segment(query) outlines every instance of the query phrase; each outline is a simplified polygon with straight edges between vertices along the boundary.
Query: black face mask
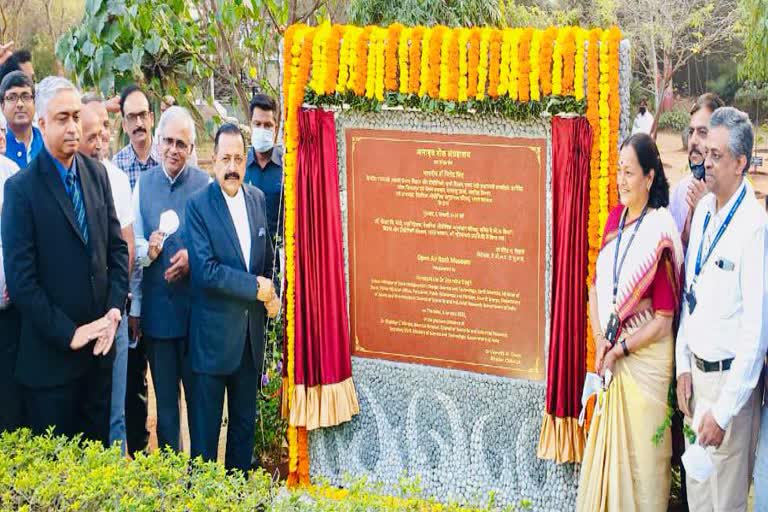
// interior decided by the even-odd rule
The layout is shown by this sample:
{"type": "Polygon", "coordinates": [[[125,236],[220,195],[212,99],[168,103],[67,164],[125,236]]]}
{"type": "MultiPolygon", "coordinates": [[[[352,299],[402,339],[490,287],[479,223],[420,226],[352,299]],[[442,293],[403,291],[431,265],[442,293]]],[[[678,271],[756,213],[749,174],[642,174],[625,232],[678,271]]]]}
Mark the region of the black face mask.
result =
{"type": "Polygon", "coordinates": [[[645,108],[647,107],[640,107],[639,110],[640,114],[643,115],[645,114],[647,109],[645,108]]]}
{"type": "Polygon", "coordinates": [[[695,179],[703,181],[705,180],[705,167],[703,162],[699,164],[695,164],[689,161],[689,167],[695,179]]]}

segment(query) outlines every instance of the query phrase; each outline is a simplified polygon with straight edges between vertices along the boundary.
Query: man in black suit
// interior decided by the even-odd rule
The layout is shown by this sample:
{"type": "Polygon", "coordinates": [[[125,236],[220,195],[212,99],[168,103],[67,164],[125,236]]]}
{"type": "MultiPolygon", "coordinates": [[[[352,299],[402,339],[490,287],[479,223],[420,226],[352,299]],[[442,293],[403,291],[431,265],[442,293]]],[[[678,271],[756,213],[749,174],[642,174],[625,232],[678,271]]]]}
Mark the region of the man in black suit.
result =
{"type": "Polygon", "coordinates": [[[113,350],[112,343],[125,304],[128,287],[128,247],[122,239],[106,171],[100,163],[77,153],[81,133],[80,120],[81,101],[79,92],[67,79],[49,76],[38,85],[36,104],[45,147],[24,172],[19,172],[6,182],[2,218],[3,249],[9,295],[21,313],[22,324],[15,375],[22,386],[28,422],[35,433],[42,433],[50,426],[56,426],[56,432],[72,436],[82,432],[85,438],[108,443],[113,350]]]}
{"type": "Polygon", "coordinates": [[[243,184],[246,160],[245,142],[239,128],[233,124],[224,124],[215,135],[214,166],[216,180],[191,198],[186,208],[186,230],[191,282],[191,320],[189,334],[189,355],[192,371],[192,393],[188,404],[192,457],[200,455],[206,460],[216,460],[225,388],[227,393],[229,419],[225,463],[227,469],[237,468],[245,472],[250,468],[253,455],[258,387],[263,367],[265,312],[271,317],[277,316],[280,305],[271,280],[273,267],[273,247],[268,231],[264,194],[253,186],[243,184]]]}

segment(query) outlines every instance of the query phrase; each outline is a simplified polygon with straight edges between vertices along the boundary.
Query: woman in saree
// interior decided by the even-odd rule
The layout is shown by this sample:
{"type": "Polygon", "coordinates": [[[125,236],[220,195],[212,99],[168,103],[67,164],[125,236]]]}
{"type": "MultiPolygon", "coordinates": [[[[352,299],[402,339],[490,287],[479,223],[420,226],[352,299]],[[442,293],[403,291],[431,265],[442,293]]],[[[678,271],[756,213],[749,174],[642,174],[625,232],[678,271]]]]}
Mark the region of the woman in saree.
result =
{"type": "Polygon", "coordinates": [[[673,218],[668,210],[669,188],[659,153],[653,140],[645,134],[637,134],[625,141],[621,148],[617,181],[621,204],[610,213],[605,227],[602,246],[598,256],[595,282],[590,291],[590,321],[596,344],[596,372],[603,378],[607,389],[599,400],[589,428],[578,490],[577,510],[585,512],[613,511],[618,512],[650,512],[667,510],[670,486],[671,440],[669,428],[658,445],[653,442],[654,433],[666,419],[668,390],[673,376],[674,354],[673,323],[678,310],[681,269],[683,258],[681,241],[673,218]]]}

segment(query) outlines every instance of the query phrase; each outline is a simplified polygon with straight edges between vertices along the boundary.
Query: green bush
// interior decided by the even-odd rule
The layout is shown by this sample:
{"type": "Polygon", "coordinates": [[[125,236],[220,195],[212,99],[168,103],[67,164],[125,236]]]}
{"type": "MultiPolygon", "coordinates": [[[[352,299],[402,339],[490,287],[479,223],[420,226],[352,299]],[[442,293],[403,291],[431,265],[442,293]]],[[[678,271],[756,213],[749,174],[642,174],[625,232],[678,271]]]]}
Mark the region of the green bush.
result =
{"type": "MultiPolygon", "coordinates": [[[[316,512],[399,511],[448,512],[497,510],[492,496],[484,509],[467,509],[455,504],[439,504],[436,500],[421,498],[418,483],[404,477],[395,496],[382,496],[380,486],[369,486],[365,480],[350,481],[343,490],[325,484],[298,490],[288,490],[261,470],[249,474],[247,479],[241,472],[228,473],[221,465],[166,451],[157,451],[148,455],[138,454],[133,461],[122,457],[118,446],[106,450],[99,443],[82,442],[51,434],[35,437],[27,429],[0,435],[0,511],[7,511],[133,511],[137,512],[172,511],[235,511],[316,512]]],[[[516,507],[506,507],[509,511],[530,509],[530,503],[524,500],[516,507]]]]}
{"type": "Polygon", "coordinates": [[[690,115],[686,112],[682,110],[672,110],[662,113],[659,118],[658,125],[659,130],[670,130],[678,133],[687,129],[690,122],[690,115]]]}

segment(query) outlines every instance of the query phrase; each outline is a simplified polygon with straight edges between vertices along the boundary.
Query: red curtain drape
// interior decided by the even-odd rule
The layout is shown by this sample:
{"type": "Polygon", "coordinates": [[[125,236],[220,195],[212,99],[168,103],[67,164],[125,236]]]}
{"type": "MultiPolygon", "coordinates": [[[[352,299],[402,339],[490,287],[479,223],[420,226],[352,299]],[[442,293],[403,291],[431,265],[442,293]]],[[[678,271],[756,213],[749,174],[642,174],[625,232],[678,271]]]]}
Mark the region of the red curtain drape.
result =
{"type": "Polygon", "coordinates": [[[337,158],[337,146],[334,113],[320,110],[302,110],[299,115],[300,142],[298,148],[296,184],[295,345],[295,393],[291,399],[290,424],[310,429],[336,425],[348,420],[359,411],[351,373],[351,351],[345,278],[337,158]]]}
{"type": "Polygon", "coordinates": [[[578,425],[582,389],[586,371],[585,356],[587,309],[587,294],[586,285],[588,258],[587,221],[589,209],[589,170],[592,132],[586,118],[565,118],[555,117],[552,122],[553,242],[552,299],[546,409],[539,446],[539,457],[564,462],[579,462],[583,453],[584,433],[578,425]]]}

